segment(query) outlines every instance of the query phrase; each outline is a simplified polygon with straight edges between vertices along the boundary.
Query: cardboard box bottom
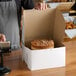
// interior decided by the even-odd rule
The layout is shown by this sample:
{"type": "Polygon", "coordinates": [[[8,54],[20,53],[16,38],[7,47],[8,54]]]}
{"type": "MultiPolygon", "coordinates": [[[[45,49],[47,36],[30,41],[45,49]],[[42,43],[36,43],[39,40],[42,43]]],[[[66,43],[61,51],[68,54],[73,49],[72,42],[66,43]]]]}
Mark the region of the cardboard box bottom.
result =
{"type": "Polygon", "coordinates": [[[34,50],[34,51],[30,49],[23,45],[22,44],[23,53],[22,57],[25,62],[30,70],[36,70],[45,69],[52,68],[61,67],[65,66],[65,59],[66,55],[65,50],[65,46],[63,46],[51,49],[46,49],[38,50],[34,50]]]}

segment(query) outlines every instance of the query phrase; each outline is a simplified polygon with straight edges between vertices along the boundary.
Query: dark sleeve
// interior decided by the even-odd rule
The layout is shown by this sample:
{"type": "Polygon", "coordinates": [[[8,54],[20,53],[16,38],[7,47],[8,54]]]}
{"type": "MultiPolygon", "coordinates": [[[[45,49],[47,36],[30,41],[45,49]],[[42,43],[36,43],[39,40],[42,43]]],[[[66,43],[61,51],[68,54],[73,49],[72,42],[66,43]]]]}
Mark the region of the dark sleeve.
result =
{"type": "Polygon", "coordinates": [[[32,0],[21,0],[21,6],[25,9],[33,9],[34,8],[34,4],[32,0]]]}

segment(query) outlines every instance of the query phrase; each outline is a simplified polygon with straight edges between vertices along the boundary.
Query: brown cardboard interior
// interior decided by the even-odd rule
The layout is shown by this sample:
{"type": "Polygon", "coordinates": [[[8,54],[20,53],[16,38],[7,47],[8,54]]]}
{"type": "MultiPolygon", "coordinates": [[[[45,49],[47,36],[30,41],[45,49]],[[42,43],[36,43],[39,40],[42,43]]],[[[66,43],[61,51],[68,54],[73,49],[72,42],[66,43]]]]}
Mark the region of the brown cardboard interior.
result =
{"type": "Polygon", "coordinates": [[[61,13],[61,12],[56,9],[47,9],[45,10],[24,10],[23,15],[23,20],[24,24],[23,29],[24,34],[23,32],[24,38],[24,43],[26,43],[26,44],[30,42],[31,40],[38,39],[50,39],[54,40],[55,45],[61,45],[59,44],[63,41],[65,28],[65,22],[63,17],[61,13]]]}

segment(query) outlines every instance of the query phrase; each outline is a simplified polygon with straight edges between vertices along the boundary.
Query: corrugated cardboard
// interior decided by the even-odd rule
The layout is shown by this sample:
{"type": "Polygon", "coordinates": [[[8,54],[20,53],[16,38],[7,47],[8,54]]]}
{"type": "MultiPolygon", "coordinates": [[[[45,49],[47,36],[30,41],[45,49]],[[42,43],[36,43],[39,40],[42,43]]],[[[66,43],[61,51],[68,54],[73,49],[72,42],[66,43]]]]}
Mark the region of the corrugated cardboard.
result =
{"type": "Polygon", "coordinates": [[[24,15],[23,19],[24,17],[24,22],[25,26],[23,26],[25,30],[24,33],[24,42],[26,42],[32,40],[42,38],[46,38],[53,39],[55,43],[56,44],[61,43],[63,41],[64,35],[65,26],[64,19],[61,14],[60,11],[56,10],[58,9],[54,9],[50,10],[52,9],[48,9],[46,10],[41,11],[39,10],[30,10],[24,11],[24,15]]]}
{"type": "Polygon", "coordinates": [[[31,70],[35,70],[49,68],[53,68],[58,67],[65,66],[65,48],[62,44],[62,43],[64,36],[65,26],[65,22],[63,17],[61,13],[61,12],[56,9],[47,9],[45,10],[24,10],[23,15],[23,35],[22,33],[23,37],[22,36],[23,40],[23,59],[27,64],[29,69],[31,70]],[[39,50],[34,51],[30,49],[27,47],[25,47],[30,45],[26,45],[32,40],[34,40],[35,39],[53,39],[55,43],[55,48],[51,49],[47,49],[39,50]]]}

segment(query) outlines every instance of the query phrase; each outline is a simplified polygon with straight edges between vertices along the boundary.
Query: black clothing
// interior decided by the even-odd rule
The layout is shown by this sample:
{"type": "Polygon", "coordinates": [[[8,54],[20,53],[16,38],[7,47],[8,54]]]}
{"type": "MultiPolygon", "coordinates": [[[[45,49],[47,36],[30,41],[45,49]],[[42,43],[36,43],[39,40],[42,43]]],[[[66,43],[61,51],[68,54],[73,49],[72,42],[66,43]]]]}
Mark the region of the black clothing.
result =
{"type": "Polygon", "coordinates": [[[72,10],[76,10],[76,1],[73,6],[71,8],[72,10]]]}
{"type": "Polygon", "coordinates": [[[18,21],[20,27],[21,14],[21,8],[23,7],[25,9],[30,9],[34,8],[34,4],[32,0],[14,0],[16,1],[17,9],[18,21]]]}

